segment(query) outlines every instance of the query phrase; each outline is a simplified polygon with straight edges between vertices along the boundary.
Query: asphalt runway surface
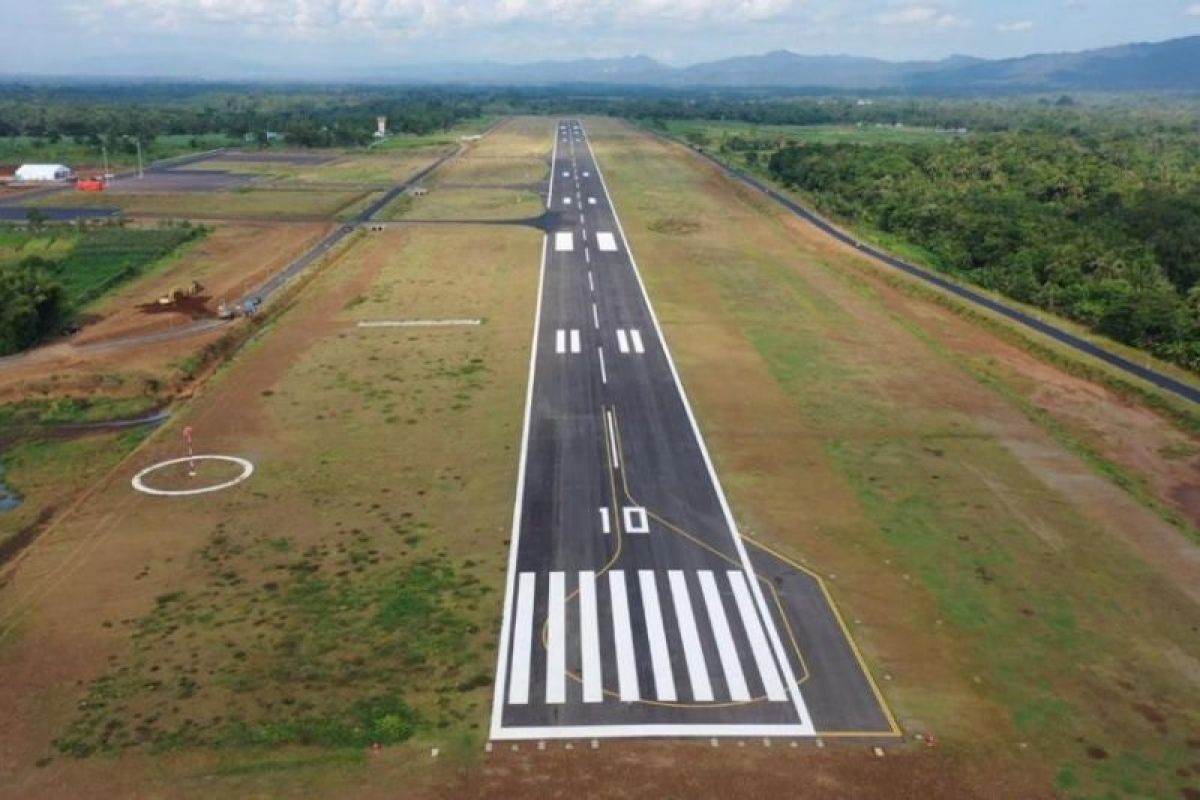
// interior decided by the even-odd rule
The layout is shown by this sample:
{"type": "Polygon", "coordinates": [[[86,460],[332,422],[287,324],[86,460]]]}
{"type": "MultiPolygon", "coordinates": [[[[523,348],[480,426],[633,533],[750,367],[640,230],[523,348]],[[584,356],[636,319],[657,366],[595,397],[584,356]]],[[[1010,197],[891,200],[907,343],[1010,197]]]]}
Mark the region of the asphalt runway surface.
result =
{"type": "Polygon", "coordinates": [[[895,735],[894,724],[816,576],[741,540],[584,131],[573,119],[559,123],[551,174],[541,280],[491,730],[492,739],[574,738],[629,736],[816,736],[828,729],[866,737],[895,735]],[[815,715],[808,696],[810,684],[818,694],[815,715]]]}

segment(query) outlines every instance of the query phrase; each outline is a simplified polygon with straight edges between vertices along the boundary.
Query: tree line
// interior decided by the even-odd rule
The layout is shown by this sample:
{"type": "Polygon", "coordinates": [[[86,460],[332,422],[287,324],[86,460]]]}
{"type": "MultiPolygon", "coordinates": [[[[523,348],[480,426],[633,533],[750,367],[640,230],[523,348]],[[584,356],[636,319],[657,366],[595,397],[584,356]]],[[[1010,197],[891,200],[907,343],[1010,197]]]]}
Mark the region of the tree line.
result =
{"type": "Polygon", "coordinates": [[[1074,136],[1033,131],[1018,131],[926,144],[811,144],[786,146],[771,154],[766,169],[775,180],[808,194],[824,212],[889,233],[926,249],[936,266],[1018,300],[1067,316],[1123,343],[1139,347],[1194,370],[1200,369],[1200,148],[1197,136],[1164,133],[1138,135],[1100,130],[1074,136]]]}

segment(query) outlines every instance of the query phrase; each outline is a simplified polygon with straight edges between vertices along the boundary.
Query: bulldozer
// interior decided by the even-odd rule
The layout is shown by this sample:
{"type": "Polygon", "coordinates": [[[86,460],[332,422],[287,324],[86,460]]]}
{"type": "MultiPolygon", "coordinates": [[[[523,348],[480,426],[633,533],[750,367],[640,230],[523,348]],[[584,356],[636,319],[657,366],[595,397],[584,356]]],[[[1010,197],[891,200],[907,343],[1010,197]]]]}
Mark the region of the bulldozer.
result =
{"type": "Polygon", "coordinates": [[[157,300],[158,305],[163,306],[170,306],[192,297],[199,295],[204,289],[203,285],[194,279],[188,286],[182,287],[175,287],[160,296],[157,300]]]}

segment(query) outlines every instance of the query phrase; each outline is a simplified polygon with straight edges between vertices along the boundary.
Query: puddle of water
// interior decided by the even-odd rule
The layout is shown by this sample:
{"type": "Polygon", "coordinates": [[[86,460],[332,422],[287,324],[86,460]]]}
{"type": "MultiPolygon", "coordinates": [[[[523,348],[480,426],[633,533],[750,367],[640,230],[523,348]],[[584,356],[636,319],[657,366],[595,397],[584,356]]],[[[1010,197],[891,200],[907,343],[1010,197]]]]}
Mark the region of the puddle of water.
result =
{"type": "Polygon", "coordinates": [[[9,511],[16,508],[21,502],[22,498],[13,490],[4,483],[3,478],[4,471],[2,463],[0,466],[0,512],[9,511]]]}

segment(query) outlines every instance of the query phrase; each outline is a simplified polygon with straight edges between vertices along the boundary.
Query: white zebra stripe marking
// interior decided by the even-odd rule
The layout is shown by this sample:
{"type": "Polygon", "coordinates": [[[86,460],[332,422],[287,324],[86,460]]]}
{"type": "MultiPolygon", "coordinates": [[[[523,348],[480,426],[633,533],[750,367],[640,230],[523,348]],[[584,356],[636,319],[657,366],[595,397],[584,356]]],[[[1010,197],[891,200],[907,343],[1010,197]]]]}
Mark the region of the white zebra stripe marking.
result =
{"type": "Polygon", "coordinates": [[[563,572],[551,572],[549,576],[547,635],[547,656],[545,698],[546,704],[561,704],[565,702],[565,624],[564,617],[565,593],[563,572]]]}
{"type": "Polygon", "coordinates": [[[530,663],[532,646],[532,626],[533,612],[536,589],[536,574],[531,572],[524,572],[519,575],[515,629],[515,640],[513,644],[513,662],[510,678],[508,703],[518,705],[527,704],[529,700],[530,663]]]}
{"type": "Polygon", "coordinates": [[[781,680],[747,586],[744,572],[737,570],[730,570],[727,575],[733,590],[738,611],[750,642],[752,652],[769,701],[783,701],[787,699],[787,694],[781,680]]]}
{"type": "Polygon", "coordinates": [[[581,632],[582,688],[583,703],[597,703],[603,701],[603,689],[600,650],[599,628],[597,618],[597,611],[595,573],[591,571],[579,572],[579,589],[581,632]]]}
{"type": "Polygon", "coordinates": [[[698,571],[702,593],[717,646],[719,659],[731,698],[736,701],[748,701],[750,697],[719,592],[712,571],[698,571]]]}
{"type": "Polygon", "coordinates": [[[657,589],[655,574],[652,570],[640,570],[639,577],[643,607],[650,646],[652,666],[655,684],[656,698],[661,701],[676,701],[677,697],[657,589]]]}
{"type": "Polygon", "coordinates": [[[612,617],[616,649],[619,693],[620,699],[627,702],[640,700],[640,692],[637,679],[636,656],[632,636],[624,571],[615,570],[609,572],[610,591],[612,603],[612,617]]]}
{"type": "Polygon", "coordinates": [[[694,702],[711,702],[714,698],[688,592],[684,572],[672,569],[668,574],[675,611],[684,648],[685,662],[694,702]]]}

